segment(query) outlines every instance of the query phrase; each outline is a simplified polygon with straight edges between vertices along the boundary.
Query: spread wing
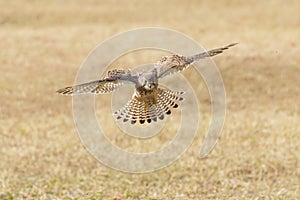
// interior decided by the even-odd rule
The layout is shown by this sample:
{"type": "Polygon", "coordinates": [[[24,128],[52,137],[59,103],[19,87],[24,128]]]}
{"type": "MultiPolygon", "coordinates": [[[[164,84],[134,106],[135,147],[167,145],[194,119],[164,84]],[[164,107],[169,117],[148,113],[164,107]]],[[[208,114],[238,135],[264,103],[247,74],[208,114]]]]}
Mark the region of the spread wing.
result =
{"type": "Polygon", "coordinates": [[[239,43],[233,43],[223,47],[215,49],[188,57],[180,55],[175,55],[163,57],[160,61],[155,64],[156,69],[157,67],[158,74],[158,78],[161,78],[167,75],[169,75],[176,72],[180,72],[187,68],[188,66],[194,62],[207,57],[211,57],[221,53],[231,47],[239,43]]]}
{"type": "Polygon", "coordinates": [[[96,94],[101,94],[113,92],[115,89],[119,88],[122,84],[119,80],[107,79],[102,79],[104,80],[99,80],[86,83],[78,85],[66,87],[61,89],[57,90],[57,93],[65,95],[84,94],[89,94],[87,93],[96,94]]]}
{"type": "Polygon", "coordinates": [[[108,77],[107,77],[103,79],[90,82],[73,86],[66,87],[58,90],[56,92],[60,94],[66,95],[83,94],[100,94],[109,93],[114,91],[119,88],[119,87],[125,83],[136,83],[135,77],[131,76],[130,72],[126,72],[123,70],[113,70],[108,72],[108,77]]]}

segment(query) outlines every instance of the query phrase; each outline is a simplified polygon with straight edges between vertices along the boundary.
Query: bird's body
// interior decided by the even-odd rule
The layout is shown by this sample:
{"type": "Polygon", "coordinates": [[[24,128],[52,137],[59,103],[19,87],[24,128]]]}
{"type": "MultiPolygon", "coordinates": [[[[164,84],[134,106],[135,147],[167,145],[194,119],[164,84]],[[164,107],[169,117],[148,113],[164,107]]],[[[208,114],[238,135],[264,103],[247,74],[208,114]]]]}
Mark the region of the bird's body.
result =
{"type": "Polygon", "coordinates": [[[128,71],[117,69],[109,71],[107,77],[100,80],[69,87],[63,88],[56,92],[65,95],[85,94],[89,93],[94,94],[101,94],[113,92],[123,84],[135,84],[135,90],[131,100],[119,110],[114,113],[117,119],[121,119],[125,122],[130,121],[132,125],[138,122],[141,124],[147,122],[149,123],[164,119],[164,114],[171,115],[171,109],[179,107],[179,102],[183,100],[182,96],[183,92],[177,92],[159,87],[159,79],[176,72],[181,72],[194,62],[200,59],[213,56],[223,52],[225,50],[232,46],[237,45],[234,43],[224,47],[205,52],[188,57],[180,55],[175,55],[163,57],[159,62],[155,63],[152,69],[134,74],[129,69],[128,71]]]}

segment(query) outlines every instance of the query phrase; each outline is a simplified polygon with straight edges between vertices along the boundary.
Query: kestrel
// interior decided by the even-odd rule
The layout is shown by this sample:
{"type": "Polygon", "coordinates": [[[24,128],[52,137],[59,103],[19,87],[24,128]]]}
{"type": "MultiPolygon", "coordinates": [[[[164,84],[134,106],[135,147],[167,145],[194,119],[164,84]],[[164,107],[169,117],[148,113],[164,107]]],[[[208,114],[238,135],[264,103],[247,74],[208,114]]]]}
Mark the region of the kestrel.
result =
{"type": "Polygon", "coordinates": [[[115,69],[108,72],[107,77],[102,79],[78,85],[63,88],[58,90],[57,93],[65,95],[90,94],[103,94],[113,92],[124,84],[135,84],[135,90],[133,95],[126,105],[114,113],[117,119],[122,119],[124,123],[130,121],[131,125],[138,122],[141,124],[155,122],[158,120],[163,120],[166,115],[171,115],[171,108],[177,108],[183,99],[184,92],[178,92],[159,87],[158,83],[159,79],[176,72],[180,72],[190,66],[194,62],[207,57],[211,57],[221,53],[231,47],[238,43],[233,43],[226,46],[191,56],[173,55],[163,57],[161,60],[154,64],[153,68],[147,71],[137,72],[136,74],[132,74],[130,70],[115,69]]]}

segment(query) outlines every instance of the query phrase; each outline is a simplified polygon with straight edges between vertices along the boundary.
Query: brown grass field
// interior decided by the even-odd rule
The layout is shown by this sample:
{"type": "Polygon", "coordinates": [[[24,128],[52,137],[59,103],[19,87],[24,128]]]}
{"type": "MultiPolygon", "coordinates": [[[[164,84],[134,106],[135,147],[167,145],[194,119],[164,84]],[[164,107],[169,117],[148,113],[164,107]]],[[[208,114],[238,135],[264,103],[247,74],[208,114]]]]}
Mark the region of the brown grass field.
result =
{"type": "MultiPolygon", "coordinates": [[[[112,1],[108,2],[92,0],[39,1],[35,0],[13,1],[0,0],[0,100],[0,199],[300,199],[300,39],[300,4],[298,0],[241,1],[237,0],[203,1],[112,1]],[[113,170],[99,163],[83,146],[76,132],[72,114],[72,101],[70,97],[64,97],[56,94],[55,90],[73,83],[80,65],[95,46],[112,35],[135,28],[151,26],[162,27],[176,30],[188,35],[200,43],[207,49],[218,47],[233,42],[240,44],[219,56],[213,58],[223,77],[227,95],[227,111],[226,120],[219,143],[209,156],[199,160],[198,155],[210,117],[210,105],[209,96],[203,81],[193,75],[193,68],[182,73],[201,91],[198,95],[202,114],[199,132],[192,145],[180,159],[170,166],[155,172],[144,174],[129,174],[113,170]]],[[[123,66],[139,65],[143,63],[160,59],[161,55],[145,53],[141,56],[122,57],[123,66]]],[[[138,151],[142,145],[137,144],[135,149],[126,139],[120,140],[117,135],[110,135],[110,139],[122,147],[138,151]]],[[[152,148],[159,143],[163,143],[174,136],[171,128],[149,144],[152,148]]],[[[96,104],[105,107],[110,107],[110,94],[106,100],[96,104]]],[[[110,114],[100,114],[100,118],[111,118],[110,114]]],[[[116,130],[112,123],[110,130],[116,130]]]]}

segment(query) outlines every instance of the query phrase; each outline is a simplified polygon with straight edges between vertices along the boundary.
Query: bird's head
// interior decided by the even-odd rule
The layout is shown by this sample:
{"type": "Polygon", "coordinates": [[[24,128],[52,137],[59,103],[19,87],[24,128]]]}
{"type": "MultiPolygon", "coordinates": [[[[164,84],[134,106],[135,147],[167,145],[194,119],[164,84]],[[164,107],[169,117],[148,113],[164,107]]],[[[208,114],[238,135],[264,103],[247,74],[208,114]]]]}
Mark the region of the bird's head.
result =
{"type": "Polygon", "coordinates": [[[145,81],[142,86],[147,90],[150,90],[155,88],[157,84],[153,82],[150,80],[145,80],[145,81]]]}
{"type": "Polygon", "coordinates": [[[155,88],[156,86],[157,88],[157,84],[158,84],[156,76],[153,75],[153,73],[144,73],[140,75],[139,78],[140,85],[145,89],[147,90],[151,90],[155,88]]]}

